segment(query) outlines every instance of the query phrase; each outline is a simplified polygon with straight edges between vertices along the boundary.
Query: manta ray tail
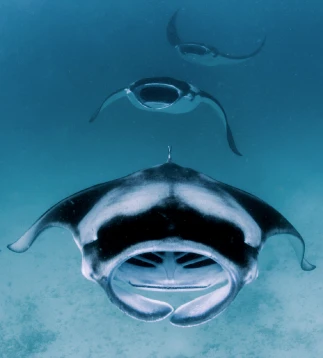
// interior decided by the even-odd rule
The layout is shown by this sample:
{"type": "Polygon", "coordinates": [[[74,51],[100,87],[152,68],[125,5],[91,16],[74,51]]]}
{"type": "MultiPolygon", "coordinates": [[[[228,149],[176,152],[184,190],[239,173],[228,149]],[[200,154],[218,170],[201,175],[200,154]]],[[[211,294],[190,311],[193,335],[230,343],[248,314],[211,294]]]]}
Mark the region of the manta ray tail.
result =
{"type": "Polygon", "coordinates": [[[114,102],[120,98],[126,96],[126,89],[120,89],[111,94],[105,99],[101,105],[94,113],[91,117],[89,121],[89,122],[93,122],[107,106],[114,102]]]}
{"type": "Polygon", "coordinates": [[[201,101],[208,104],[214,108],[218,115],[221,119],[224,125],[226,131],[228,143],[231,149],[236,155],[241,156],[243,156],[242,155],[237,148],[227,117],[227,116],[224,109],[220,103],[213,97],[207,93],[203,91],[200,92],[201,101]]]}
{"type": "Polygon", "coordinates": [[[178,35],[176,25],[177,15],[180,9],[178,9],[173,15],[170,20],[167,27],[167,38],[169,43],[174,47],[178,45],[182,42],[178,35]]]}

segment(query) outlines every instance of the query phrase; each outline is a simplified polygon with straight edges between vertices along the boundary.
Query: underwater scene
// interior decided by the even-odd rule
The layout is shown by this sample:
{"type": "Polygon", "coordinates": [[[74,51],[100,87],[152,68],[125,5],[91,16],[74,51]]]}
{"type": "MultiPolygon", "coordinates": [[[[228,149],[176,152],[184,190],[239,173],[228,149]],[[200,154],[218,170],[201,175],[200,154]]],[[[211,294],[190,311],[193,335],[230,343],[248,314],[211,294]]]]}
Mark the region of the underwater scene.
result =
{"type": "Polygon", "coordinates": [[[252,0],[97,1],[1,0],[0,5],[0,102],[1,106],[0,155],[0,195],[2,207],[0,221],[0,358],[318,358],[323,357],[323,235],[322,216],[323,186],[323,40],[323,6],[320,1],[252,0]]]}

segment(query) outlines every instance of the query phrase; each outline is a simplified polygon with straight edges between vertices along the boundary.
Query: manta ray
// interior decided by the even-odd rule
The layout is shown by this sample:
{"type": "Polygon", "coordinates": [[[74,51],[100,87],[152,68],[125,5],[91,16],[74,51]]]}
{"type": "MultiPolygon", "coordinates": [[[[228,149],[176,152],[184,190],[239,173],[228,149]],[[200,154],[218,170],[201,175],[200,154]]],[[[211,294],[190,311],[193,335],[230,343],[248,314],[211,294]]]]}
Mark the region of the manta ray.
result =
{"type": "Polygon", "coordinates": [[[191,42],[183,42],[179,37],[176,25],[177,18],[179,10],[179,8],[173,15],[170,20],[167,27],[167,38],[170,45],[174,47],[177,51],[180,56],[185,60],[189,62],[206,66],[213,66],[234,64],[243,62],[257,55],[261,51],[265,44],[266,40],[266,35],[256,50],[248,54],[240,55],[235,55],[219,51],[216,47],[208,45],[203,43],[191,42]]]}
{"type": "Polygon", "coordinates": [[[218,100],[206,92],[201,90],[195,86],[184,81],[168,77],[156,77],[154,78],[146,78],[133,82],[128,87],[120,89],[108,95],[103,102],[91,117],[89,122],[93,122],[102,112],[108,106],[120,98],[127,97],[134,106],[140,109],[152,112],[159,112],[173,114],[181,114],[191,112],[201,103],[205,103],[211,106],[214,110],[216,114],[222,121],[226,131],[227,140],[232,151],[237,155],[242,156],[236,146],[226,113],[224,109],[218,100]]]}
{"type": "Polygon", "coordinates": [[[280,234],[289,234],[301,267],[305,272],[316,268],[304,258],[305,244],[301,235],[287,219],[264,201],[248,193],[218,181],[204,174],[173,163],[170,154],[166,163],[136,172],[127,176],[93,186],[70,196],[56,204],[40,217],[22,237],[7,247],[18,254],[27,251],[41,233],[48,228],[55,226],[69,229],[82,255],[82,273],[84,277],[99,284],[106,293],[110,301],[126,314],[136,319],[148,322],[160,321],[168,317],[171,324],[182,327],[195,326],[213,319],[226,309],[244,286],[258,277],[258,255],[269,237],[280,234]],[[152,291],[173,292],[177,293],[197,291],[200,296],[175,308],[167,302],[149,298],[135,292],[134,289],[141,292],[152,291]],[[202,292],[211,289],[208,293],[202,292]]]}

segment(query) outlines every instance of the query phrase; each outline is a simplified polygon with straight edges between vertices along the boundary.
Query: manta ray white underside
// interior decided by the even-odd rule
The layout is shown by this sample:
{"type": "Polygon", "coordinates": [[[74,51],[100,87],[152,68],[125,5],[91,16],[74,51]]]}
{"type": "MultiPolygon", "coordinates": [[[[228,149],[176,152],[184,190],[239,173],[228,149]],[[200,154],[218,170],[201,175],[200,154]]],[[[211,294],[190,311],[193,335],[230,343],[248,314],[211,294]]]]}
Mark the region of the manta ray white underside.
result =
{"type": "Polygon", "coordinates": [[[269,236],[280,234],[289,234],[303,271],[316,268],[304,259],[305,245],[300,234],[281,214],[261,200],[245,192],[217,181],[191,169],[168,162],[162,165],[140,171],[125,177],[91,187],[67,198],[55,205],[39,218],[25,234],[8,248],[17,253],[26,251],[42,231],[53,226],[65,227],[72,232],[74,239],[82,254],[82,273],[87,279],[97,282],[105,291],[111,302],[131,317],[148,322],[158,321],[169,317],[172,324],[179,326],[194,326],[213,319],[227,308],[244,285],[253,281],[258,275],[257,260],[259,252],[269,236]],[[200,296],[176,308],[166,302],[149,298],[134,292],[133,287],[142,292],[146,290],[181,292],[200,291],[200,296]]]}

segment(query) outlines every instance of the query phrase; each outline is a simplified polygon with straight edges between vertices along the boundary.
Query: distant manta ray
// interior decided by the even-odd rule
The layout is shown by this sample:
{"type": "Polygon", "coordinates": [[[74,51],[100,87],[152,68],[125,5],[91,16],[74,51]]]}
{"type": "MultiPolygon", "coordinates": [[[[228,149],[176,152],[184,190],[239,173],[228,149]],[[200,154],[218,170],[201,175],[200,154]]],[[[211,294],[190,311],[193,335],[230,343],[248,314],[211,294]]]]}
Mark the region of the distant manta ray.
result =
{"type": "Polygon", "coordinates": [[[233,136],[225,111],[221,104],[212,96],[206,92],[201,90],[189,83],[169,77],[156,77],[154,78],[145,78],[134,82],[127,87],[118,90],[109,95],[91,117],[90,122],[92,122],[101,114],[104,109],[117,100],[123,97],[127,97],[134,106],[145,111],[166,113],[173,114],[181,114],[191,112],[201,103],[205,103],[211,106],[222,121],[226,130],[227,140],[232,151],[241,157],[241,154],[237,148],[233,136]]]}
{"type": "Polygon", "coordinates": [[[222,52],[219,51],[216,47],[207,45],[203,43],[189,42],[183,42],[180,38],[177,31],[176,24],[177,17],[179,10],[179,8],[173,15],[170,20],[167,27],[167,37],[169,42],[177,51],[182,58],[189,62],[198,64],[206,66],[213,66],[234,64],[242,62],[251,58],[257,55],[262,49],[265,44],[266,40],[266,35],[264,38],[259,47],[254,51],[248,54],[244,55],[234,55],[222,52]]]}
{"type": "MultiPolygon", "coordinates": [[[[301,268],[308,272],[316,267],[305,259],[305,243],[298,231],[276,210],[255,196],[215,180],[194,170],[172,163],[169,155],[167,163],[139,171],[124,177],[94,186],[67,197],[52,207],[38,219],[22,237],[7,247],[14,252],[21,253],[27,251],[43,231],[54,226],[69,229],[82,255],[82,273],[87,279],[99,283],[112,303],[129,316],[147,322],[159,321],[169,317],[173,325],[184,327],[199,325],[216,317],[230,305],[244,286],[258,277],[258,255],[269,237],[280,234],[288,234],[296,252],[301,268]],[[201,292],[200,296],[175,308],[167,302],[147,297],[135,290],[167,292],[201,292]]],[[[55,252],[50,252],[54,259],[55,252]]]]}

